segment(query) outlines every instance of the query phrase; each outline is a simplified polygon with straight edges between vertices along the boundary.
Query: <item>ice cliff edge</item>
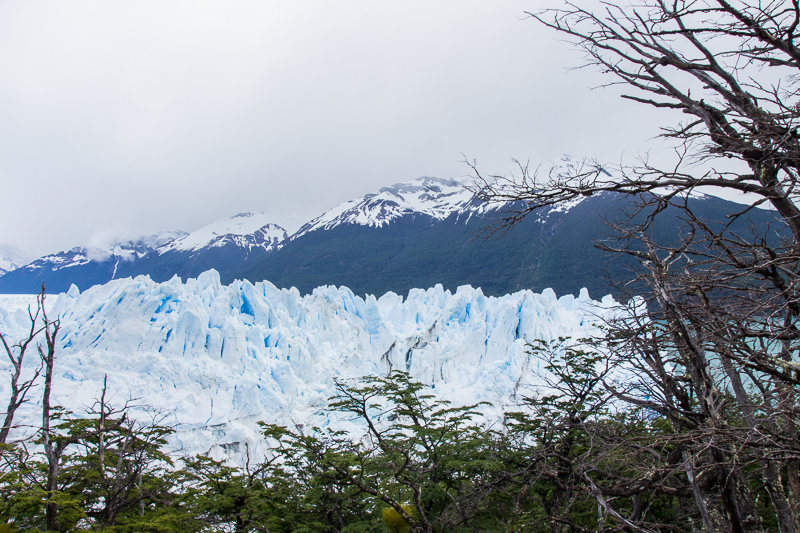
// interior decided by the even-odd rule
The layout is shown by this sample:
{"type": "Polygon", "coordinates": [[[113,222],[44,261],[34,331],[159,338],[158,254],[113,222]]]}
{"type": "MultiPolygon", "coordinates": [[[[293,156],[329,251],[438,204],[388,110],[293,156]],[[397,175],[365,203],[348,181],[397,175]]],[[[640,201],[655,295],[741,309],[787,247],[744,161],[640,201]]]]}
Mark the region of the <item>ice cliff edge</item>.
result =
{"type": "MultiPolygon", "coordinates": [[[[526,351],[526,343],[535,339],[551,340],[560,336],[583,337],[595,330],[598,315],[613,304],[609,296],[600,302],[591,300],[585,290],[578,296],[557,297],[550,289],[538,295],[525,290],[501,297],[487,297],[478,289],[462,285],[454,294],[438,285],[427,290],[413,289],[405,299],[395,293],[360,298],[344,287],[321,286],[305,297],[295,290],[279,289],[269,282],[221,284],[218,272],[212,270],[184,283],[178,278],[159,284],[145,276],[118,280],[80,292],[76,288],[53,298],[49,315],[61,317],[54,400],[77,412],[97,398],[106,373],[117,403],[132,398],[167,415],[165,422],[179,425],[172,447],[176,454],[206,453],[236,460],[247,441],[253,453],[259,453],[258,421],[311,424],[321,427],[339,423],[322,410],[333,391],[333,378],[354,378],[401,369],[434,388],[436,395],[459,404],[488,401],[497,414],[536,387],[535,362],[526,351]]],[[[0,299],[0,329],[12,338],[22,336],[29,320],[23,297],[0,299]]],[[[8,383],[0,380],[0,402],[8,396],[8,383]]],[[[37,390],[26,410],[35,418],[37,390]]]]}

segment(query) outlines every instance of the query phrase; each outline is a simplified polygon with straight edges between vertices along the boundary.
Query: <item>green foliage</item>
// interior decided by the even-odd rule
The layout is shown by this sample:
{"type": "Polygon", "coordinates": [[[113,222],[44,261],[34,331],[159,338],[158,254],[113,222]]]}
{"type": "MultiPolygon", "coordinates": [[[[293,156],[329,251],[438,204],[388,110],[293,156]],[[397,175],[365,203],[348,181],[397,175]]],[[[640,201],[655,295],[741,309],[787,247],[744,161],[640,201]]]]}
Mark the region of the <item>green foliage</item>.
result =
{"type": "MultiPolygon", "coordinates": [[[[48,505],[56,510],[57,530],[62,531],[103,530],[108,531],[167,531],[169,522],[184,523],[184,519],[164,511],[179,489],[172,461],[162,450],[173,429],[155,424],[141,424],[130,419],[127,407],[119,412],[102,403],[99,411],[81,419],[62,409],[54,409],[51,418],[51,440],[58,467],[54,490],[47,490],[49,463],[42,447],[41,437],[31,448],[23,443],[4,446],[0,451],[4,473],[0,480],[0,517],[19,531],[45,531],[45,512],[48,505]]],[[[173,530],[191,531],[190,527],[173,530]]]]}
{"type": "Polygon", "coordinates": [[[436,400],[418,383],[402,372],[392,372],[389,376],[367,378],[356,384],[337,383],[338,392],[329,407],[332,411],[353,416],[363,424],[364,435],[356,438],[339,432],[316,430],[313,436],[275,426],[265,426],[265,435],[278,443],[276,449],[281,455],[283,472],[295,476],[298,485],[308,487],[308,494],[336,510],[340,528],[373,530],[387,514],[393,512],[408,525],[410,531],[436,531],[457,530],[486,513],[489,489],[503,474],[502,458],[497,454],[497,434],[488,428],[473,423],[475,406],[457,407],[436,400]]]}
{"type": "MultiPolygon", "coordinates": [[[[271,448],[266,460],[251,467],[235,467],[203,456],[185,459],[183,467],[178,469],[162,451],[171,429],[156,425],[132,424],[124,413],[104,417],[77,418],[60,411],[53,439],[65,445],[56,492],[43,490],[48,465],[42,456],[18,444],[0,449],[4,467],[0,483],[0,518],[12,532],[43,532],[45,508],[49,502],[57,506],[59,531],[243,533],[416,532],[538,532],[630,529],[626,516],[654,530],[692,531],[699,522],[685,477],[674,470],[682,461],[674,426],[652,410],[620,406],[602,383],[610,378],[611,366],[591,342],[560,339],[552,342],[534,342],[529,349],[541,368],[542,395],[526,399],[521,410],[507,413],[504,427],[492,428],[476,421],[476,405],[458,407],[435,399],[427,388],[400,371],[351,383],[340,382],[328,407],[331,416],[342,416],[361,424],[362,434],[312,428],[309,432],[262,423],[264,437],[271,448]],[[599,504],[604,493],[613,504],[613,512],[599,504]]],[[[775,529],[775,519],[768,502],[759,507],[766,530],[775,529]]],[[[763,487],[752,488],[767,501],[763,487]]]]}
{"type": "MultiPolygon", "coordinates": [[[[397,510],[392,507],[385,507],[382,511],[382,516],[384,524],[391,533],[408,533],[410,526],[408,522],[397,510]]],[[[401,509],[411,516],[413,513],[413,508],[407,504],[402,504],[401,509]]]]}

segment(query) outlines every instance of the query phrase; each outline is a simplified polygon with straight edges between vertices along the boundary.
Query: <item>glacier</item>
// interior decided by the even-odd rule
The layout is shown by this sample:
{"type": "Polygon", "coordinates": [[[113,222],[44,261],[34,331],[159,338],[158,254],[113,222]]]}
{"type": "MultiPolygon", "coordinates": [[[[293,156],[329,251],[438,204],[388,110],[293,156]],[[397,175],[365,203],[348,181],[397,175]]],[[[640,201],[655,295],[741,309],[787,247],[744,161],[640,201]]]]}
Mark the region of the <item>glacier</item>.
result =
{"type": "MultiPolygon", "coordinates": [[[[105,375],[116,406],[129,400],[146,407],[138,416],[155,416],[177,428],[168,450],[175,456],[204,453],[216,458],[241,463],[245,453],[258,457],[267,452],[256,422],[263,421],[299,427],[348,428],[348,421],[326,411],[327,399],[334,394],[334,379],[352,380],[369,375],[384,375],[393,369],[408,371],[414,378],[430,386],[436,397],[459,405],[484,402],[483,415],[495,420],[538,387],[537,361],[526,351],[526,343],[535,339],[580,338],[596,333],[598,319],[615,306],[610,296],[592,301],[586,290],[559,298],[549,289],[538,295],[526,290],[500,297],[487,297],[479,289],[464,285],[452,293],[439,286],[411,290],[405,298],[394,293],[360,298],[345,287],[324,286],[303,297],[296,289],[279,289],[267,281],[254,284],[244,280],[222,286],[218,272],[212,270],[184,282],[178,277],[159,284],[144,276],[116,280],[80,292],[75,286],[61,295],[48,297],[49,317],[61,319],[54,383],[54,401],[80,415],[99,397],[105,375]]],[[[10,338],[21,338],[29,326],[28,307],[35,296],[0,295],[0,330],[10,338]]],[[[30,428],[37,424],[40,388],[34,390],[21,415],[30,428]]],[[[0,381],[0,400],[4,406],[9,394],[8,380],[0,381]]],[[[37,363],[35,353],[28,356],[27,371],[32,374],[37,363]]]]}

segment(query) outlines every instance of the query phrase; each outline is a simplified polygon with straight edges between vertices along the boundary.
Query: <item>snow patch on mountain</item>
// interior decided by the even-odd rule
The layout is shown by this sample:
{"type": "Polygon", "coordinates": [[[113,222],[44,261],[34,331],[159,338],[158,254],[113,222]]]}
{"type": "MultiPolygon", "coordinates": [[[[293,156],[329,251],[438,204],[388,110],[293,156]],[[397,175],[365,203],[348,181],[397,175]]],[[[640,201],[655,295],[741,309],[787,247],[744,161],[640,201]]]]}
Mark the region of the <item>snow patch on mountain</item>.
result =
{"type": "Polygon", "coordinates": [[[88,256],[87,249],[82,247],[76,247],[72,249],[54,254],[44,256],[36,260],[31,263],[21,267],[28,270],[36,270],[48,267],[54,270],[76,266],[88,263],[90,260],[88,256]]]}
{"type": "Polygon", "coordinates": [[[189,234],[183,231],[177,230],[173,231],[164,231],[141,237],[129,241],[121,242],[115,242],[109,247],[88,247],[84,249],[86,254],[89,259],[97,261],[104,261],[109,259],[115,257],[122,261],[132,261],[138,259],[160,247],[184,237],[189,234]]]}
{"type": "Polygon", "coordinates": [[[294,219],[263,213],[241,213],[230,217],[216,221],[166,245],[159,248],[157,253],[161,254],[172,251],[194,251],[210,247],[221,247],[231,243],[243,248],[251,249],[255,247],[261,247],[267,250],[275,248],[288,237],[288,232],[297,229],[299,223],[294,219]]]}
{"type": "Polygon", "coordinates": [[[30,254],[16,247],[9,245],[0,245],[0,276],[28,263],[32,258],[30,254]]]}
{"type": "MultiPolygon", "coordinates": [[[[334,393],[334,379],[352,379],[401,369],[429,385],[439,398],[463,404],[487,401],[486,416],[496,418],[539,386],[535,361],[525,347],[533,339],[551,340],[563,336],[584,337],[596,331],[594,324],[612,305],[610,298],[592,302],[587,293],[559,298],[549,289],[538,295],[526,290],[502,297],[487,297],[478,289],[463,285],[454,294],[438,285],[427,290],[413,289],[406,298],[393,293],[360,298],[344,287],[320,287],[307,296],[269,284],[238,281],[223,287],[215,270],[183,283],[177,278],[158,284],[144,276],[118,280],[80,292],[74,287],[51,303],[50,316],[61,318],[54,391],[56,403],[77,411],[93,403],[106,373],[117,404],[133,398],[167,415],[166,421],[179,427],[171,445],[175,454],[210,453],[213,457],[242,461],[246,442],[254,456],[265,452],[256,421],[349,429],[348,422],[325,411],[326,400],[334,393]]],[[[19,297],[0,296],[0,330],[16,339],[25,333],[29,316],[19,297]]],[[[38,389],[23,413],[33,425],[36,419],[38,389]]],[[[1,381],[0,403],[8,396],[8,383],[1,381]]],[[[27,372],[33,372],[37,362],[32,357],[27,372]]]]}
{"type": "Polygon", "coordinates": [[[443,179],[432,177],[422,177],[417,179],[382,188],[378,193],[368,194],[360,198],[343,203],[304,225],[293,238],[318,229],[329,229],[342,224],[355,224],[376,227],[381,227],[400,217],[412,214],[423,214],[442,221],[453,213],[466,209],[473,201],[473,193],[465,188],[470,183],[470,179],[443,179]]]}
{"type": "MultiPolygon", "coordinates": [[[[444,179],[429,177],[422,177],[418,179],[383,188],[379,191],[339,205],[306,224],[294,235],[293,239],[315,230],[328,230],[343,224],[355,224],[379,228],[403,216],[422,214],[438,220],[443,220],[454,214],[466,214],[466,221],[472,216],[494,211],[501,215],[505,209],[515,210],[513,198],[516,185],[501,179],[493,184],[500,192],[507,186],[511,193],[507,202],[483,203],[472,192],[479,184],[474,178],[444,179]]],[[[577,175],[590,169],[594,171],[599,168],[563,155],[546,170],[550,177],[577,175]]],[[[583,201],[585,197],[581,197],[546,209],[540,216],[548,216],[553,213],[565,213],[583,201]]],[[[598,169],[607,174],[606,170],[598,169]]]]}
{"type": "Polygon", "coordinates": [[[20,268],[33,271],[43,269],[56,270],[88,264],[92,261],[102,262],[112,260],[118,263],[136,260],[153,251],[157,248],[187,235],[185,231],[175,230],[177,231],[164,231],[123,242],[112,243],[109,248],[91,247],[75,247],[69,250],[44,256],[20,268]]]}

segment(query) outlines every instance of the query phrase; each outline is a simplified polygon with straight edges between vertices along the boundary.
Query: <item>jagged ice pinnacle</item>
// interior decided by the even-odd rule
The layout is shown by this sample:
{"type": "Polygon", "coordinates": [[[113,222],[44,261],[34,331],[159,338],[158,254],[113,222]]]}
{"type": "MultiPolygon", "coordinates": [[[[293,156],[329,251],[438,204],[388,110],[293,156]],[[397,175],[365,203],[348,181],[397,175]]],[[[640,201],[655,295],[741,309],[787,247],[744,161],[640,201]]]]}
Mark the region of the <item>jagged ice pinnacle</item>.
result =
{"type": "MultiPolygon", "coordinates": [[[[406,299],[393,293],[362,299],[344,287],[323,286],[303,298],[296,290],[278,289],[269,282],[220,284],[219,275],[212,270],[184,283],[178,278],[159,284],[145,276],[116,280],[80,293],[75,286],[65,294],[50,297],[50,315],[61,319],[53,400],[77,413],[98,398],[105,374],[117,405],[131,398],[166,415],[164,422],[179,427],[170,449],[175,454],[207,453],[219,458],[242,462],[245,442],[253,455],[265,452],[256,421],[346,428],[348,423],[325,412],[326,399],[334,393],[333,378],[350,379],[401,369],[432,387],[437,397],[461,404],[489,401],[485,416],[496,417],[537,387],[536,363],[526,351],[526,342],[563,336],[584,337],[594,332],[596,319],[614,305],[610,298],[592,302],[585,290],[578,297],[523,291],[501,297],[487,297],[478,289],[462,286],[454,294],[438,285],[427,290],[413,289],[406,299]]],[[[22,337],[29,321],[26,306],[32,297],[0,296],[0,329],[12,337],[22,337]]],[[[23,415],[35,427],[40,390],[36,390],[23,415]]],[[[8,382],[0,381],[0,402],[9,396],[8,382]]],[[[28,372],[38,363],[30,356],[28,372]]]]}

